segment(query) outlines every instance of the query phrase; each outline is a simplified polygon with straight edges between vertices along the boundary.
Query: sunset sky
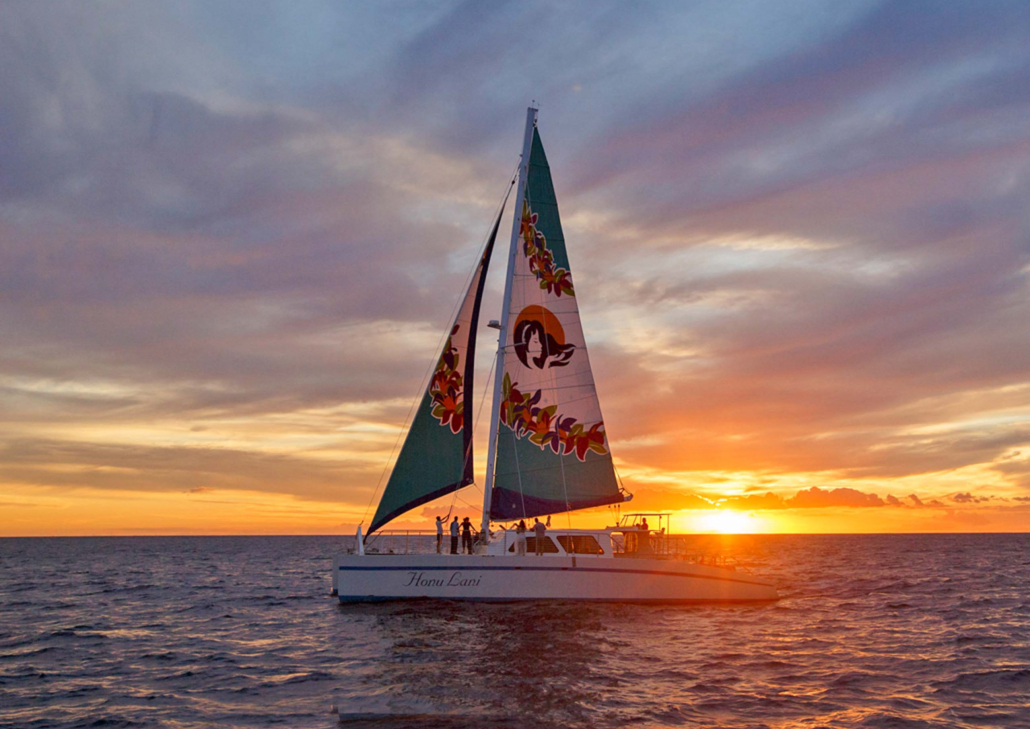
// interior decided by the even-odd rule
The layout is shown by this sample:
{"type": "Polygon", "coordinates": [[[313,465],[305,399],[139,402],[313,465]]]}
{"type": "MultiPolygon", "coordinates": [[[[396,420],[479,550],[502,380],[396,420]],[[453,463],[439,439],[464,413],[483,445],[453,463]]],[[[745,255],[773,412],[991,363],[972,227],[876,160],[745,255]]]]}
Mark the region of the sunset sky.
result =
{"type": "MultiPolygon", "coordinates": [[[[705,531],[1024,531],[1030,526],[1030,5],[1024,2],[476,2],[13,2],[0,7],[0,535],[350,533],[367,510],[519,155],[526,106],[537,101],[612,454],[635,508],[675,510],[678,529],[705,531]]],[[[499,256],[490,275],[483,319],[498,318],[503,274],[499,256]]],[[[395,523],[424,528],[452,503],[449,497],[395,523]]],[[[493,335],[482,328],[477,391],[490,371],[493,335]]],[[[474,486],[458,494],[459,513],[478,513],[481,491],[474,486]]],[[[478,425],[477,481],[485,470],[486,414],[478,425]]],[[[572,518],[581,527],[611,521],[605,509],[572,518]]]]}

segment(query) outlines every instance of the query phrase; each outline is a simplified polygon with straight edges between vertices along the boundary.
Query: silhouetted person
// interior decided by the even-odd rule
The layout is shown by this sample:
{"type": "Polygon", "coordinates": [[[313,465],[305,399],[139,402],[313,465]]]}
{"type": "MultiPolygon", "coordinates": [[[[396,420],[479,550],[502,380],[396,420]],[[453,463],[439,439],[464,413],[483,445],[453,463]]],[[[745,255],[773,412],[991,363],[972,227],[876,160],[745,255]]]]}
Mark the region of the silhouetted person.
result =
{"type": "Polygon", "coordinates": [[[468,554],[473,554],[473,541],[472,536],[475,531],[473,528],[469,517],[465,517],[462,523],[462,543],[463,551],[468,554]]]}
{"type": "Polygon", "coordinates": [[[456,515],[450,525],[450,535],[451,539],[450,550],[450,554],[454,555],[458,553],[459,523],[458,518],[456,515]]]}
{"type": "Polygon", "coordinates": [[[544,541],[546,534],[546,526],[536,518],[533,528],[535,535],[535,551],[537,556],[542,556],[544,552],[544,541]]]}
{"type": "Polygon", "coordinates": [[[649,527],[645,516],[638,527],[641,532],[639,536],[638,552],[646,554],[651,554],[651,548],[649,532],[649,527]]]}

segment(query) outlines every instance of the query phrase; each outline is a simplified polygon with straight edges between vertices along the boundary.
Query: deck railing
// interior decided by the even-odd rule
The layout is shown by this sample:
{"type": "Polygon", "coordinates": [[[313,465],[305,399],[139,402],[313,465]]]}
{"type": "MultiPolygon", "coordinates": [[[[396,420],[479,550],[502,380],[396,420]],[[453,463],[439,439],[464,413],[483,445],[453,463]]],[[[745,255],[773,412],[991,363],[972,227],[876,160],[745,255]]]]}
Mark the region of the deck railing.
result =
{"type": "Polygon", "coordinates": [[[627,530],[612,533],[612,544],[615,556],[645,558],[672,559],[728,569],[749,572],[735,557],[713,550],[699,548],[693,535],[669,534],[657,531],[627,530]]]}
{"type": "MultiPolygon", "coordinates": [[[[426,554],[435,553],[437,548],[435,530],[416,530],[387,530],[376,532],[366,539],[364,548],[367,554],[426,554]]],[[[442,552],[449,552],[449,534],[444,534],[442,541],[442,552]]]]}
{"type": "MultiPolygon", "coordinates": [[[[732,556],[707,548],[700,547],[697,543],[697,535],[667,534],[662,531],[627,530],[611,532],[613,556],[624,558],[674,559],[732,570],[750,571],[732,556]]],[[[365,554],[432,554],[437,552],[436,532],[432,529],[426,530],[411,529],[407,530],[386,530],[377,532],[366,539],[365,554]]],[[[493,537],[503,543],[505,548],[514,542],[514,532],[502,530],[493,537]]],[[[450,554],[450,534],[446,531],[441,540],[441,553],[450,554]]],[[[561,535],[560,531],[550,532],[549,536],[561,535]]]]}

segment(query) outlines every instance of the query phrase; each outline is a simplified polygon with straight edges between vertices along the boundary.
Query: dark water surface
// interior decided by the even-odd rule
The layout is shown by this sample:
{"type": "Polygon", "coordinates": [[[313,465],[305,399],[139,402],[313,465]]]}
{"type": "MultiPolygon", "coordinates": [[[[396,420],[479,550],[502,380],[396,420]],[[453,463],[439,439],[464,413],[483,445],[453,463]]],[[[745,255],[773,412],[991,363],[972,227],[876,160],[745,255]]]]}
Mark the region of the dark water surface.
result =
{"type": "Polygon", "coordinates": [[[890,536],[764,536],[737,538],[730,546],[760,574],[779,584],[783,600],[767,606],[500,605],[435,602],[344,607],[328,597],[330,556],[350,541],[339,537],[0,539],[0,727],[143,726],[202,727],[466,726],[975,727],[1030,727],[1030,535],[890,536]]]}

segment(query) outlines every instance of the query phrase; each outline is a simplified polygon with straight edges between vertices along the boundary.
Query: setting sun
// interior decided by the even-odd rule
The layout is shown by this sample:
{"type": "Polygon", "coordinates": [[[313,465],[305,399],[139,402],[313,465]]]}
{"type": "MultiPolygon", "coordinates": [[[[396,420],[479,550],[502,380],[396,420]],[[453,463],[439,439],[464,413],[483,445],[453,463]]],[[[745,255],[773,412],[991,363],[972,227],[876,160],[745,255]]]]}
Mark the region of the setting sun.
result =
{"type": "Polygon", "coordinates": [[[700,532],[712,532],[726,534],[753,533],[760,530],[760,520],[752,515],[728,509],[718,509],[709,513],[705,513],[696,518],[695,522],[696,530],[700,532]]]}

